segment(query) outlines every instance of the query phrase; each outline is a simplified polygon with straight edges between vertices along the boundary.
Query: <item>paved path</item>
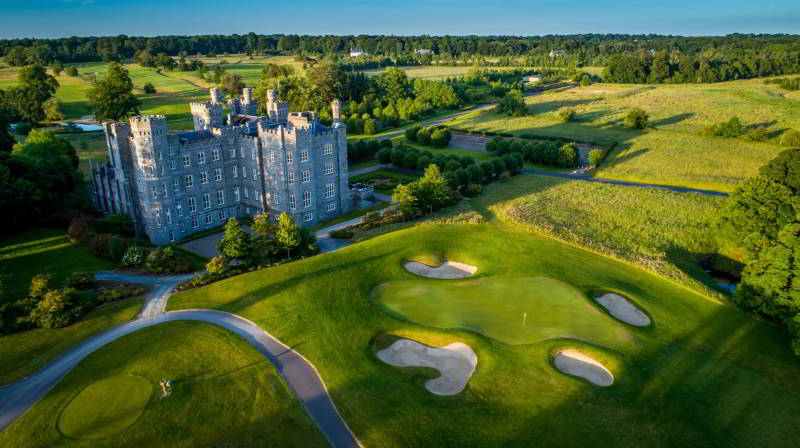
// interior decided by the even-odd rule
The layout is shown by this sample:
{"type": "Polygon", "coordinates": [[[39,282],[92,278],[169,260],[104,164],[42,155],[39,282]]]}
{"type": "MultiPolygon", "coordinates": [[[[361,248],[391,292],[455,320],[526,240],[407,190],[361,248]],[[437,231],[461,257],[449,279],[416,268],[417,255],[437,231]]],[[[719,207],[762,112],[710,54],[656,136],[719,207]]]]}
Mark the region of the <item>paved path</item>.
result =
{"type": "Polygon", "coordinates": [[[302,356],[248,320],[230,313],[212,310],[188,310],[163,312],[166,301],[175,285],[180,281],[191,276],[149,277],[100,272],[97,279],[150,284],[156,286],[148,296],[145,307],[153,310],[136,319],[109,329],[82,342],[61,355],[30,376],[0,388],[0,430],[4,429],[45,396],[59,381],[85,358],[112,341],[141,329],[166,322],[179,321],[199,321],[219,326],[235,333],[243,338],[271,362],[285,379],[296,397],[302,404],[322,433],[334,447],[359,447],[360,444],[335,407],[320,376],[312,364],[302,356]]]}
{"type": "Polygon", "coordinates": [[[111,281],[151,285],[153,289],[147,296],[143,306],[136,318],[139,319],[153,317],[164,312],[166,307],[166,303],[174,288],[180,283],[193,277],[196,274],[189,274],[178,276],[145,276],[101,271],[96,273],[95,278],[102,281],[111,281]]]}
{"type": "Polygon", "coordinates": [[[699,193],[714,196],[727,197],[729,193],[712,190],[697,189],[693,188],[665,185],[617,180],[591,177],[581,172],[571,173],[555,172],[525,168],[521,172],[528,174],[532,174],[553,177],[592,182],[635,187],[662,189],[676,192],[687,193],[699,193]]]}

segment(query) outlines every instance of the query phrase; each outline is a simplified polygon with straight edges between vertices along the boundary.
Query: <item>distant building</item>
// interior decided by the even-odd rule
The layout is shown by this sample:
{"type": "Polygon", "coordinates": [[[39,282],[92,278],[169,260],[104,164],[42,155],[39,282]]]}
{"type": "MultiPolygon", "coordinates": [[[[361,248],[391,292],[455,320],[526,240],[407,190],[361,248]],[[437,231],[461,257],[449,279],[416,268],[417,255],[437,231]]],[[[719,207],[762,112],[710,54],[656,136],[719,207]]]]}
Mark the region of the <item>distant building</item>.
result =
{"type": "Polygon", "coordinates": [[[354,58],[367,55],[367,54],[364,50],[360,49],[352,49],[351,47],[350,52],[350,57],[354,58]]]}
{"type": "Polygon", "coordinates": [[[145,235],[155,244],[161,245],[180,240],[191,234],[224,224],[230,217],[241,218],[267,212],[273,217],[283,212],[290,214],[300,226],[312,226],[350,211],[353,205],[348,179],[346,127],[339,117],[339,101],[333,101],[333,124],[329,127],[318,122],[311,112],[290,113],[286,102],[278,101],[274,89],[267,92],[266,116],[256,116],[257,108],[249,88],[244,90],[242,96],[229,102],[233,114],[223,119],[222,96],[217,89],[211,89],[211,102],[191,103],[195,131],[168,131],[166,118],[161,115],[132,117],[129,122],[108,122],[104,124],[110,162],[106,164],[91,163],[91,199],[96,208],[106,214],[119,213],[128,215],[134,223],[138,234],[145,235]]]}
{"type": "Polygon", "coordinates": [[[567,54],[566,50],[551,50],[549,54],[550,57],[561,56],[567,54]]]}
{"type": "Polygon", "coordinates": [[[523,80],[524,83],[534,83],[541,82],[543,78],[542,79],[542,75],[536,74],[537,75],[532,75],[524,77],[523,80]]]}
{"type": "Polygon", "coordinates": [[[418,55],[432,55],[434,54],[433,50],[429,49],[416,49],[415,52],[418,55]]]}

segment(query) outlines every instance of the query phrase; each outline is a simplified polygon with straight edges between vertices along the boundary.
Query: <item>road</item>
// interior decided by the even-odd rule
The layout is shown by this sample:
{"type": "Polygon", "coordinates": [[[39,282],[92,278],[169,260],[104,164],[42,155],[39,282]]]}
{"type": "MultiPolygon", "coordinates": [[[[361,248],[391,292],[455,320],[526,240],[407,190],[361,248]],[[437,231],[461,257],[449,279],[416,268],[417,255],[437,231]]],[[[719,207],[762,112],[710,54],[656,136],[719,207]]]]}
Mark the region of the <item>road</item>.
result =
{"type": "Polygon", "coordinates": [[[271,362],[285,379],[295,396],[299,400],[327,440],[335,447],[357,447],[361,445],[336,409],[319,374],[313,365],[301,355],[248,320],[230,313],[213,310],[188,310],[164,312],[165,304],[176,284],[192,276],[148,277],[102,272],[97,275],[97,279],[147,284],[155,286],[148,295],[144,310],[138,318],[110,329],[81,342],[30,376],[0,388],[0,430],[4,429],[40,400],[67,374],[85,358],[112,341],[141,329],[167,322],[180,321],[197,321],[219,326],[235,333],[243,338],[271,362]]]}

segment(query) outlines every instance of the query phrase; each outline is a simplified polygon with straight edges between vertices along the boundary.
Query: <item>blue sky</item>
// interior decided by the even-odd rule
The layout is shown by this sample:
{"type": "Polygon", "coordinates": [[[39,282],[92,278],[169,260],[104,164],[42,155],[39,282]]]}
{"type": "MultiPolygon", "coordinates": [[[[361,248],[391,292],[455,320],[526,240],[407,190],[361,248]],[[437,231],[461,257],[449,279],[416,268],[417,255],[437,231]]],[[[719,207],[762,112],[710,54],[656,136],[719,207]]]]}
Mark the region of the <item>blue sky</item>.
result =
{"type": "Polygon", "coordinates": [[[370,0],[234,1],[226,0],[159,1],[148,0],[0,0],[0,38],[27,37],[55,37],[122,34],[143,36],[247,33],[251,31],[262,34],[284,33],[307,34],[483,35],[530,35],[588,33],[646,33],[696,35],[721,35],[734,32],[751,33],[800,33],[800,0],[674,0],[670,1],[596,0],[526,0],[408,0],[400,1],[370,0]]]}

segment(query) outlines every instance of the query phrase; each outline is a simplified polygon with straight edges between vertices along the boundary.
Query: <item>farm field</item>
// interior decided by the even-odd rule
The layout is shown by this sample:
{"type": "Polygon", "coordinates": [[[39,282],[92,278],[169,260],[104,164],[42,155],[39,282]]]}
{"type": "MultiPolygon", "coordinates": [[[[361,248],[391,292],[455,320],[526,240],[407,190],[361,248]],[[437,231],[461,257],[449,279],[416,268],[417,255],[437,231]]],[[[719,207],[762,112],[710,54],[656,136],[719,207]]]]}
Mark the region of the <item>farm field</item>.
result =
{"type": "Polygon", "coordinates": [[[600,84],[551,92],[526,98],[530,116],[513,118],[492,111],[461,118],[452,123],[454,128],[477,131],[554,136],[604,144],[619,143],[594,174],[600,177],[727,191],[732,191],[736,185],[785,148],[777,144],[780,133],[789,128],[800,129],[800,107],[797,102],[797,93],[787,93],[772,85],[766,86],[761,79],[711,84],[661,85],[655,86],[600,84]],[[772,138],[766,143],[757,143],[740,138],[732,139],[699,136],[701,128],[729,119],[736,114],[746,125],[765,125],[772,138]],[[630,130],[622,126],[623,117],[634,107],[642,108],[650,114],[651,128],[645,131],[630,130]],[[562,123],[555,112],[564,107],[573,107],[577,112],[576,121],[562,123]]]}
{"type": "MultiPolygon", "coordinates": [[[[494,183],[479,197],[467,202],[489,220],[483,224],[425,224],[379,236],[340,250],[289,264],[245,274],[171,297],[169,310],[200,308],[219,309],[244,316],[299,351],[317,367],[343,417],[365,446],[464,446],[480,439],[482,446],[529,446],[531,440],[549,446],[624,445],[635,432],[638,445],[704,446],[710,438],[728,446],[792,446],[794,418],[800,410],[800,387],[794,379],[800,372],[800,362],[789,350],[784,330],[640,269],[563,243],[498,219],[491,208],[510,198],[494,183]],[[585,302],[598,290],[615,290],[629,297],[653,319],[653,327],[621,327],[634,336],[632,343],[611,347],[590,334],[581,340],[548,337],[538,342],[509,346],[488,332],[426,326],[392,316],[374,305],[380,285],[411,281],[423,288],[448,288],[448,281],[420,279],[402,268],[407,260],[444,258],[479,267],[475,281],[487,282],[503,278],[549,277],[575,289],[585,302]],[[449,397],[433,396],[423,386],[428,373],[391,367],[374,358],[373,342],[386,336],[409,338],[434,347],[462,341],[476,352],[479,364],[463,393],[449,397]],[[614,372],[615,385],[599,389],[554,371],[550,359],[555,352],[572,346],[590,354],[614,372]]],[[[490,289],[483,304],[475,298],[473,315],[496,315],[490,289]]],[[[522,316],[501,317],[497,327],[521,325],[522,316]]],[[[548,311],[531,302],[528,316],[548,311]]]]}
{"type": "Polygon", "coordinates": [[[191,447],[202,441],[211,446],[273,446],[298,447],[325,446],[325,440],[271,364],[249,344],[234,334],[211,325],[192,322],[171,322],[144,329],[113,342],[88,357],[60,382],[46,397],[0,434],[0,444],[5,447],[57,446],[94,447],[146,446],[153,447],[191,447]],[[174,382],[170,397],[162,398],[158,382],[166,377],[174,382]],[[101,399],[104,406],[96,406],[101,399]]]}
{"type": "MultiPolygon", "coordinates": [[[[397,66],[401,69],[406,72],[407,76],[412,79],[417,78],[432,80],[443,80],[449,77],[461,77],[472,71],[475,67],[471,65],[466,66],[397,66]]],[[[500,67],[486,66],[479,69],[488,70],[503,70],[526,69],[535,69],[538,67],[500,67]]],[[[578,70],[598,75],[602,74],[603,67],[585,67],[578,70]]],[[[369,76],[374,76],[384,72],[383,68],[361,70],[369,76]]]]}
{"type": "Polygon", "coordinates": [[[0,336],[0,385],[7,384],[32,373],[48,363],[52,359],[64,352],[71,346],[107,329],[133,319],[141,308],[142,302],[141,298],[132,298],[100,306],[79,320],[64,328],[52,329],[36,329],[0,336]]]}
{"type": "Polygon", "coordinates": [[[11,236],[0,238],[0,272],[5,275],[4,288],[2,302],[12,302],[27,297],[31,279],[35,275],[42,272],[51,273],[55,282],[63,282],[71,273],[110,269],[115,268],[111,262],[94,257],[84,247],[75,247],[70,244],[63,230],[48,228],[38,228],[24,231],[11,236]]]}
{"type": "Polygon", "coordinates": [[[520,175],[505,183],[493,185],[491,211],[504,220],[576,245],[626,261],[688,286],[701,293],[721,297],[713,279],[697,263],[703,257],[717,253],[728,254],[731,248],[720,246],[715,237],[715,224],[725,203],[724,198],[692,193],[681,193],[645,188],[637,188],[541,176],[520,175]]]}

